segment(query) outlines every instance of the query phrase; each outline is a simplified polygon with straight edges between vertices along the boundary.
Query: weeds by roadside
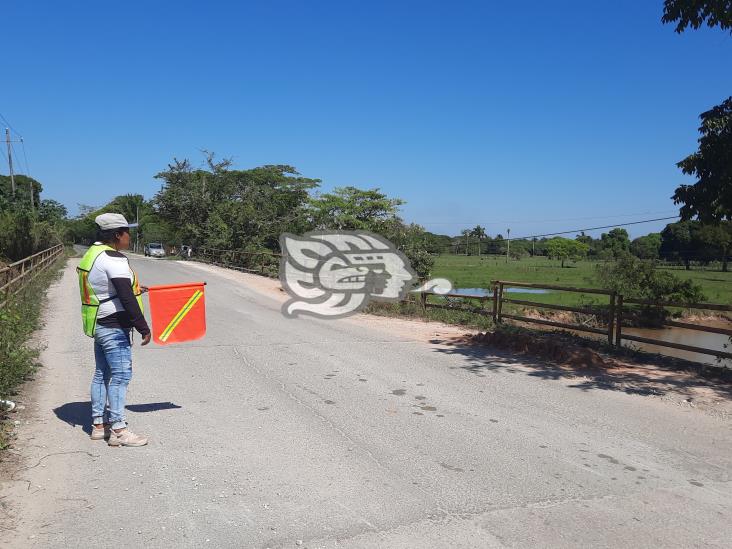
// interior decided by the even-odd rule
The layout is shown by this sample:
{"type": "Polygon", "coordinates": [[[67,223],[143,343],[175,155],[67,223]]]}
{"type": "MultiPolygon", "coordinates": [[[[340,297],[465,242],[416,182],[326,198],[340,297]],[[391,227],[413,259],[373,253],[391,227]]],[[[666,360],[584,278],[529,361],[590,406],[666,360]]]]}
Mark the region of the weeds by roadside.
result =
{"type": "MultiPolygon", "coordinates": [[[[510,324],[499,324],[489,333],[478,335],[477,340],[508,350],[526,352],[543,359],[555,360],[560,362],[565,359],[565,354],[578,350],[591,351],[604,359],[621,361],[641,367],[652,366],[673,371],[684,371],[705,378],[732,382],[732,370],[723,366],[694,362],[679,358],[644,351],[638,348],[626,346],[618,347],[609,345],[605,340],[588,338],[562,330],[544,330],[510,324]]],[[[594,360],[588,360],[587,365],[591,366],[594,360]]]]}
{"type": "Polygon", "coordinates": [[[429,307],[425,309],[418,303],[412,302],[388,303],[371,302],[363,312],[380,316],[415,318],[432,321],[437,321],[450,324],[486,330],[493,327],[492,319],[488,316],[459,309],[437,308],[429,307]]]}
{"type": "MultiPolygon", "coordinates": [[[[33,332],[39,328],[47,289],[51,282],[59,277],[67,256],[64,256],[14,296],[10,297],[7,303],[0,311],[0,399],[8,399],[15,395],[18,387],[32,375],[39,365],[37,360],[41,350],[29,341],[33,332]]],[[[7,415],[4,411],[0,411],[0,450],[7,448],[9,431],[5,422],[7,415]]]]}

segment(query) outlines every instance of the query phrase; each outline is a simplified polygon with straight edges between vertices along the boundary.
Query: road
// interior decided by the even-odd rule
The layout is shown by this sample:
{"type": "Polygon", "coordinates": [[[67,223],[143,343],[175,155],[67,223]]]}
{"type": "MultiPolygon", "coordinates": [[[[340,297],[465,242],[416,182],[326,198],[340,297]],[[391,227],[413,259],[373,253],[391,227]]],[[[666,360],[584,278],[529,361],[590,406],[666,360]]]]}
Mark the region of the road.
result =
{"type": "Polygon", "coordinates": [[[429,343],[424,324],[410,321],[286,319],[279,313],[280,300],[238,273],[177,262],[134,258],[133,265],[146,285],[206,279],[208,333],[204,340],[170,347],[134,347],[134,375],[128,398],[130,428],[152,436],[146,448],[112,448],[88,439],[89,385],[93,367],[92,342],[81,333],[74,259],[51,289],[46,325],[39,336],[47,346],[42,356],[44,366],[26,398],[16,446],[24,458],[2,490],[3,508],[16,523],[1,534],[8,547],[450,547],[728,547],[732,538],[731,421],[653,398],[582,386],[579,382],[522,368],[520,362],[485,349],[447,345],[438,335],[429,343]]]}

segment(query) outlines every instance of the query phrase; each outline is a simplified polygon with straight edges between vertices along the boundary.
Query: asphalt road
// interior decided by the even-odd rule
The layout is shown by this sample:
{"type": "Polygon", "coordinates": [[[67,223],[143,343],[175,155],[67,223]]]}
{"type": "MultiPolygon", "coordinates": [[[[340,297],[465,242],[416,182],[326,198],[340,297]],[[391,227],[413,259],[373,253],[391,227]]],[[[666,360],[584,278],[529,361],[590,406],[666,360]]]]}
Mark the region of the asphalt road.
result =
{"type": "Polygon", "coordinates": [[[409,334],[409,322],[284,319],[276,299],[225,273],[210,273],[185,263],[133,259],[144,284],[207,280],[208,335],[201,341],[177,346],[134,348],[134,375],[128,398],[130,428],[152,437],[147,448],[111,448],[88,439],[89,385],[93,369],[92,342],[81,333],[74,259],[51,290],[47,324],[40,336],[48,346],[43,354],[44,367],[29,394],[18,431],[21,466],[3,486],[3,507],[15,520],[14,528],[0,534],[9,547],[528,547],[729,547],[732,538],[731,421],[647,397],[583,386],[577,382],[529,372],[507,357],[492,356],[487,350],[444,346],[409,334]]]}

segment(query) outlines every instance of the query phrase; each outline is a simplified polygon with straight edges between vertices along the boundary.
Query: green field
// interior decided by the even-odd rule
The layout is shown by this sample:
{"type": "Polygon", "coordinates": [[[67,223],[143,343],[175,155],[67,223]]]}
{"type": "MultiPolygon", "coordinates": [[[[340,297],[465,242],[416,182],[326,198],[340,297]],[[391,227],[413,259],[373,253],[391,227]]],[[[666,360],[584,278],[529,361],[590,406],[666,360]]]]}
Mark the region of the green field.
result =
{"type": "MultiPolygon", "coordinates": [[[[465,256],[445,254],[437,256],[431,277],[442,277],[452,281],[455,288],[489,288],[492,280],[499,280],[592,288],[599,288],[599,283],[596,275],[598,263],[590,261],[567,262],[562,269],[559,262],[542,257],[528,258],[506,262],[505,257],[489,256],[465,256]]],[[[722,272],[718,270],[687,270],[675,268],[670,270],[677,276],[683,279],[689,278],[700,284],[703,289],[707,302],[726,304],[732,303],[732,272],[722,272]]],[[[520,299],[542,302],[569,305],[597,303],[608,304],[608,297],[565,292],[553,292],[545,294],[525,294],[512,292],[511,296],[520,299]]]]}

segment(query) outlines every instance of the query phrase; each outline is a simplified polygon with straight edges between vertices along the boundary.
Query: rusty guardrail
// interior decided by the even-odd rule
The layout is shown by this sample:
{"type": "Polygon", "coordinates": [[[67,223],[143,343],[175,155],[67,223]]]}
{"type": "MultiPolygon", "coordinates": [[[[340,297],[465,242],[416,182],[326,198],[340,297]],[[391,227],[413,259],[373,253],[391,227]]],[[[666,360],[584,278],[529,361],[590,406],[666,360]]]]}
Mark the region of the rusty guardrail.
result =
{"type": "MultiPolygon", "coordinates": [[[[678,308],[700,310],[710,310],[722,312],[732,312],[732,305],[705,303],[658,302],[630,298],[623,300],[623,296],[620,296],[615,320],[616,324],[616,336],[615,345],[622,346],[622,339],[703,354],[715,356],[719,358],[732,359],[732,352],[707,348],[629,334],[622,334],[622,327],[624,315],[624,308],[632,304],[663,309],[670,308],[678,308]]],[[[732,329],[701,325],[688,322],[683,322],[667,319],[664,313],[661,325],[665,327],[673,327],[718,334],[732,337],[732,329]]]]}
{"type": "MultiPolygon", "coordinates": [[[[607,339],[609,345],[620,347],[623,340],[649,344],[713,356],[723,359],[732,359],[732,353],[728,351],[678,343],[661,339],[638,336],[623,331],[624,325],[632,305],[664,309],[671,308],[732,312],[732,305],[704,303],[665,302],[626,298],[617,292],[595,288],[585,288],[545,284],[497,280],[492,282],[493,295],[473,295],[452,293],[441,296],[432,292],[421,292],[422,307],[434,307],[468,311],[493,317],[494,322],[499,323],[506,319],[601,335],[607,339]],[[595,307],[588,306],[578,307],[505,297],[505,289],[509,287],[539,289],[607,296],[608,301],[607,306],[595,307]],[[504,304],[543,309],[565,311],[594,316],[600,326],[589,326],[584,324],[561,322],[504,312],[503,308],[504,304]],[[476,307],[471,305],[472,300],[478,300],[480,306],[476,307]],[[446,303],[433,302],[438,297],[442,297],[446,303]],[[488,301],[492,302],[492,310],[488,311],[486,305],[488,301]]],[[[665,311],[661,314],[662,320],[660,326],[686,329],[729,336],[732,337],[732,329],[670,319],[665,311]]]]}
{"type": "Polygon", "coordinates": [[[0,304],[1,309],[10,297],[16,294],[28,283],[49,266],[64,253],[64,244],[59,244],[50,248],[43,250],[32,255],[10,264],[0,269],[0,297],[2,300],[0,304]]]}
{"type": "Polygon", "coordinates": [[[281,254],[267,251],[254,252],[235,250],[225,250],[213,248],[194,248],[193,259],[241,271],[260,274],[268,276],[277,276],[281,254]]]}

